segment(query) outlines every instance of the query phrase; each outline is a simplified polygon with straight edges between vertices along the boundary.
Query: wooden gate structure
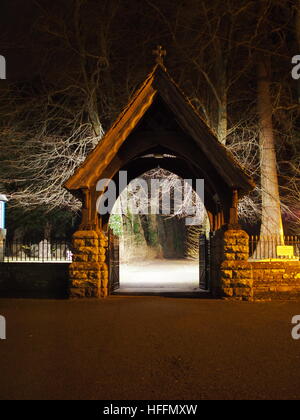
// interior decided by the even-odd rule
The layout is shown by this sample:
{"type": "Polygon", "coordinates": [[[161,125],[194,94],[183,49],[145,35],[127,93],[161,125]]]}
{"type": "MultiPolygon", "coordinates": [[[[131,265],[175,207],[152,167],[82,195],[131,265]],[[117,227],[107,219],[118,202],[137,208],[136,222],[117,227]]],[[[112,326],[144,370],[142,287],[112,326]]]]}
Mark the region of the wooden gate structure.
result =
{"type": "Polygon", "coordinates": [[[119,237],[113,233],[113,230],[109,228],[108,231],[108,257],[109,279],[110,279],[109,284],[109,292],[110,294],[117,290],[120,286],[120,244],[119,237]]]}
{"type": "MultiPolygon", "coordinates": [[[[212,233],[229,230],[239,232],[240,228],[238,224],[238,200],[253,189],[255,185],[251,178],[247,175],[233,156],[218,140],[168,73],[161,59],[158,62],[107,133],[65,185],[68,190],[82,201],[82,221],[79,231],[74,234],[74,260],[70,267],[70,297],[87,296],[106,297],[114,288],[114,272],[108,269],[108,223],[110,214],[99,214],[97,209],[104,198],[106,189],[110,182],[114,181],[119,194],[127,185],[121,185],[119,181],[119,171],[126,171],[128,182],[157,167],[157,156],[160,156],[159,166],[185,179],[205,179],[205,198],[204,203],[209,219],[212,233]],[[103,181],[99,189],[99,180],[103,181]]],[[[225,255],[228,255],[228,245],[233,246],[232,253],[237,252],[237,242],[233,239],[230,244],[221,245],[225,255]]]]}
{"type": "Polygon", "coordinates": [[[210,248],[210,240],[208,239],[207,238],[205,234],[201,234],[199,237],[199,288],[206,291],[210,290],[211,271],[210,248]]]}

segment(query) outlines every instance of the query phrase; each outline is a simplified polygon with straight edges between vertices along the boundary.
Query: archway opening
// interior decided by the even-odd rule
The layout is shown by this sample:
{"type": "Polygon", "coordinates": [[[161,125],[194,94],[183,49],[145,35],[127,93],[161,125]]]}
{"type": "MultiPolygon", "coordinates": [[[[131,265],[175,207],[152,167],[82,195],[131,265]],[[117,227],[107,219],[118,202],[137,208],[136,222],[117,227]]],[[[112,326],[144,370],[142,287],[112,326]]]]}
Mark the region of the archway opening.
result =
{"type": "Polygon", "coordinates": [[[204,206],[204,184],[196,187],[192,180],[185,180],[171,171],[161,168],[158,164],[156,168],[149,170],[138,178],[133,179],[119,196],[113,208],[109,221],[110,253],[109,257],[111,292],[120,294],[161,293],[200,293],[207,290],[208,286],[206,266],[204,262],[210,231],[210,225],[208,216],[204,206]]]}

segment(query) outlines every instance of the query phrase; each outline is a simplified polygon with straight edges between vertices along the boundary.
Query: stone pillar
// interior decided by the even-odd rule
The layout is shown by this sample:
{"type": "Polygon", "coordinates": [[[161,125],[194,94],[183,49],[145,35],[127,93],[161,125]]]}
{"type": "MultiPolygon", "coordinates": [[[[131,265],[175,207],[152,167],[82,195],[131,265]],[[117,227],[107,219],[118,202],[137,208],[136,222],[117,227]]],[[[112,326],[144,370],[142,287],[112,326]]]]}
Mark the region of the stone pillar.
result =
{"type": "Polygon", "coordinates": [[[222,297],[241,299],[240,300],[253,300],[253,280],[251,263],[248,262],[249,254],[249,237],[247,233],[240,229],[230,229],[224,233],[224,260],[221,265],[220,272],[220,286],[222,297]]]}
{"type": "Polygon", "coordinates": [[[108,272],[106,259],[107,251],[107,240],[104,233],[90,230],[76,232],[73,237],[73,261],[69,269],[69,279],[70,283],[69,294],[70,298],[91,297],[98,298],[108,296],[108,272]]]}
{"type": "Polygon", "coordinates": [[[98,247],[99,256],[100,272],[100,297],[107,297],[109,294],[109,279],[108,256],[108,238],[106,234],[102,231],[98,231],[99,238],[98,247]]]}

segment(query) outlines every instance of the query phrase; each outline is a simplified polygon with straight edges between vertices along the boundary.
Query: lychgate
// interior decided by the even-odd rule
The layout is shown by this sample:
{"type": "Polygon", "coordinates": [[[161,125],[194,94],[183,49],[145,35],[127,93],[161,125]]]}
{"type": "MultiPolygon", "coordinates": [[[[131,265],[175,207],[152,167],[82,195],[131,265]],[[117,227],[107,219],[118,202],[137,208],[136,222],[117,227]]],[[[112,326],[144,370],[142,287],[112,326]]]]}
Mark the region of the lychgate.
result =
{"type": "Polygon", "coordinates": [[[75,233],[73,241],[75,250],[73,262],[70,267],[70,297],[107,297],[116,279],[116,272],[108,267],[109,252],[108,215],[101,215],[97,212],[96,205],[103,193],[96,188],[98,181],[102,179],[114,180],[118,187],[118,175],[120,171],[127,171],[128,182],[157,166],[155,155],[160,154],[160,167],[170,171],[185,179],[205,179],[205,206],[211,226],[211,239],[210,289],[216,294],[221,293],[251,297],[251,278],[247,278],[248,236],[238,226],[238,200],[254,188],[254,183],[224,146],[220,143],[170,76],[160,59],[157,64],[101,141],[65,185],[69,191],[82,200],[82,221],[79,231],[75,233]],[[232,266],[233,261],[237,262],[243,273],[242,287],[232,277],[226,263],[232,266]]]}

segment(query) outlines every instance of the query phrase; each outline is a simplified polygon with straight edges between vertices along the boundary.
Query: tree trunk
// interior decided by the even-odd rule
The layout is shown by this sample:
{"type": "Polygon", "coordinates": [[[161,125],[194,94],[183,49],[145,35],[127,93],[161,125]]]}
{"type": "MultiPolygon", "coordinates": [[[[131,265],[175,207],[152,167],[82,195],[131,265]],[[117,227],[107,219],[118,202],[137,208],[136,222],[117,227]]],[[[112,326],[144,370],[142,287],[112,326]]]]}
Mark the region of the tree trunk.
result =
{"type": "Polygon", "coordinates": [[[227,135],[228,124],[227,117],[227,95],[228,94],[224,93],[223,97],[220,104],[219,103],[218,116],[218,131],[217,136],[218,134],[218,139],[222,144],[226,145],[227,135]]]}
{"type": "Polygon", "coordinates": [[[228,128],[228,106],[227,83],[227,70],[226,65],[224,62],[225,58],[222,57],[220,52],[220,57],[218,63],[218,67],[219,73],[218,77],[219,81],[219,90],[218,113],[218,122],[217,133],[218,139],[222,144],[226,145],[227,140],[228,128]]]}
{"type": "MultiPolygon", "coordinates": [[[[283,244],[283,229],[277,170],[277,164],[275,146],[275,140],[272,117],[272,106],[270,88],[270,61],[262,57],[258,64],[258,107],[260,135],[260,146],[261,158],[260,156],[261,174],[262,204],[262,215],[261,236],[278,236],[283,244]]],[[[265,257],[271,257],[269,255],[265,257]]],[[[272,255],[274,258],[276,255],[272,255]]]]}

